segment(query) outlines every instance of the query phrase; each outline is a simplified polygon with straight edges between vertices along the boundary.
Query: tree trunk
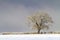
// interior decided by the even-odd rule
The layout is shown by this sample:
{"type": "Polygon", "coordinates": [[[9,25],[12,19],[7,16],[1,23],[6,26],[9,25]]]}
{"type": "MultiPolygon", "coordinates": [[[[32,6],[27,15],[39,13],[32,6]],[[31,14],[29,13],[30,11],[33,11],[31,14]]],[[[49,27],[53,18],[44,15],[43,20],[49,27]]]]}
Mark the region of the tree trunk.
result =
{"type": "MultiPolygon", "coordinates": [[[[39,28],[38,27],[38,32],[37,33],[39,34],[41,29],[37,23],[36,23],[39,28]]],[[[42,22],[42,18],[41,21],[40,25],[41,27],[43,23],[42,22]]]]}
{"type": "Polygon", "coordinates": [[[37,33],[39,34],[40,32],[40,28],[37,33]]]}

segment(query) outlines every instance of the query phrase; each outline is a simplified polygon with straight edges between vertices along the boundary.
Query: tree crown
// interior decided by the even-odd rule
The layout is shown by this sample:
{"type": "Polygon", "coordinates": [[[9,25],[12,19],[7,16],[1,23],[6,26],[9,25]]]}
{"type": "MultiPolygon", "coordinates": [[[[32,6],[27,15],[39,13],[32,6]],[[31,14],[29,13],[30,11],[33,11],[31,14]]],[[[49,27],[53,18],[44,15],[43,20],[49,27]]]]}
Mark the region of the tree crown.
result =
{"type": "Polygon", "coordinates": [[[53,23],[52,18],[47,14],[49,13],[39,12],[33,15],[28,17],[28,18],[32,24],[33,26],[33,28],[40,29],[48,28],[46,29],[50,28],[47,26],[50,26],[46,24],[50,23],[53,23]]]}

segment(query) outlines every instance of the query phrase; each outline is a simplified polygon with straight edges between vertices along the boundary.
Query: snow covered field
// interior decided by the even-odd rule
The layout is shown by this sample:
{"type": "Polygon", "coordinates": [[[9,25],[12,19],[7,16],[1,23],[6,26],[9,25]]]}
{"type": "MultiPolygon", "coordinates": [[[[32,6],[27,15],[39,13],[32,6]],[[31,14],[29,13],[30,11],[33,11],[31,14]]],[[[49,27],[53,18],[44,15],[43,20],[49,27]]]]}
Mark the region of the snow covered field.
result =
{"type": "Polygon", "coordinates": [[[0,35],[0,40],[60,40],[60,35],[56,34],[49,34],[43,35],[45,34],[41,35],[40,34],[38,35],[0,35]]]}

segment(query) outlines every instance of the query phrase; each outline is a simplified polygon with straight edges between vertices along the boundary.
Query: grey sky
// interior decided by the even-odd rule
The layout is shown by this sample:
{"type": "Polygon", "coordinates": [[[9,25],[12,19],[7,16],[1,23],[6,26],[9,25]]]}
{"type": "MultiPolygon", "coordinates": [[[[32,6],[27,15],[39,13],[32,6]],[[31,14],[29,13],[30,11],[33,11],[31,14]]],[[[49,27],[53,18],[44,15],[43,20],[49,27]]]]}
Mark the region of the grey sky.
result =
{"type": "Polygon", "coordinates": [[[52,27],[48,30],[46,31],[60,31],[60,22],[59,24],[60,20],[60,17],[59,19],[60,15],[60,0],[0,0],[0,32],[25,32],[32,31],[30,30],[32,29],[27,26],[26,21],[27,16],[32,15],[33,12],[41,10],[41,11],[45,11],[49,13],[53,19],[54,21],[54,23],[52,27]]]}

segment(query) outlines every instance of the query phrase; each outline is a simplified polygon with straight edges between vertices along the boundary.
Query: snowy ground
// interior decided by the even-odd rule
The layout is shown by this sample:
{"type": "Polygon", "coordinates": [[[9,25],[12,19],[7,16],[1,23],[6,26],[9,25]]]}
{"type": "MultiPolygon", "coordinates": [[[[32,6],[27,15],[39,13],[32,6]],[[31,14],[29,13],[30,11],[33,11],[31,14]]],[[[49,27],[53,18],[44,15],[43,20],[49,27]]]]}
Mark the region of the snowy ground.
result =
{"type": "Polygon", "coordinates": [[[56,34],[55,35],[53,34],[49,34],[45,35],[0,35],[0,40],[60,40],[60,35],[56,34]]]}

